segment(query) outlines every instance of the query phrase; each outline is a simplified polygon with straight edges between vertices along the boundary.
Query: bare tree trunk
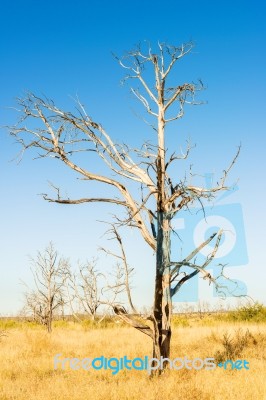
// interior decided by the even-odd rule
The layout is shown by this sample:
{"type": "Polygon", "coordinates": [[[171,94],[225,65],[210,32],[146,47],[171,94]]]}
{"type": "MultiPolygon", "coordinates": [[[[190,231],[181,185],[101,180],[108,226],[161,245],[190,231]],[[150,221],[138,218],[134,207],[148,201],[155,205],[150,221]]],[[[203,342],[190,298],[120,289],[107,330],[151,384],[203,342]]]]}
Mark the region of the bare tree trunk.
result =
{"type": "Polygon", "coordinates": [[[47,329],[48,333],[51,333],[52,331],[52,325],[51,321],[52,323],[50,316],[48,316],[47,323],[47,329]]]}
{"type": "Polygon", "coordinates": [[[171,321],[172,305],[170,289],[170,267],[171,257],[170,222],[167,205],[165,206],[166,195],[165,188],[165,177],[166,173],[165,162],[165,129],[164,82],[159,76],[157,59],[154,60],[156,75],[156,88],[158,92],[158,144],[157,167],[157,185],[158,189],[157,210],[157,234],[156,257],[156,270],[155,287],[154,310],[154,328],[153,351],[153,358],[169,358],[170,354],[171,328],[171,321]]]}
{"type": "Polygon", "coordinates": [[[51,333],[52,331],[52,318],[53,320],[52,311],[52,306],[50,303],[49,307],[47,319],[47,329],[48,333],[51,333]]]}
{"type": "Polygon", "coordinates": [[[160,213],[158,216],[158,231],[157,242],[156,265],[155,292],[154,305],[154,329],[153,352],[153,358],[161,359],[160,357],[166,358],[170,358],[171,325],[171,319],[172,305],[170,289],[170,238],[169,221],[167,218],[165,213],[160,213]]]}

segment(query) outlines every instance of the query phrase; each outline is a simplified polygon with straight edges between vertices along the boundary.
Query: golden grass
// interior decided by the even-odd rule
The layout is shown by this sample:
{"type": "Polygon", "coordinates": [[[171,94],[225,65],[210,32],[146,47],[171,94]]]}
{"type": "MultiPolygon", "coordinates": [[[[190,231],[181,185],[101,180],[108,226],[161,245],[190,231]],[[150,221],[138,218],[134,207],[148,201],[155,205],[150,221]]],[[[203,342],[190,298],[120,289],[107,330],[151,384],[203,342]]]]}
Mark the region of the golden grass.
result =
{"type": "Polygon", "coordinates": [[[256,340],[250,342],[240,357],[250,362],[250,370],[226,370],[217,368],[213,371],[168,370],[161,377],[150,378],[146,371],[122,371],[113,376],[111,371],[82,370],[74,371],[69,368],[54,370],[53,357],[60,352],[63,357],[91,358],[103,355],[107,357],[121,357],[126,355],[130,358],[141,357],[151,354],[151,340],[132,328],[110,328],[89,330],[83,325],[70,323],[56,326],[50,336],[41,328],[23,326],[7,329],[7,336],[2,338],[0,344],[0,400],[7,400],[62,400],[100,399],[113,400],[157,400],[188,399],[211,400],[262,400],[266,399],[266,388],[265,383],[266,369],[265,362],[266,324],[259,325],[240,323],[218,323],[214,326],[200,326],[199,323],[174,328],[172,344],[172,358],[179,357],[199,358],[213,357],[214,353],[222,349],[223,333],[227,332],[233,336],[240,326],[244,333],[247,327],[256,340]]]}

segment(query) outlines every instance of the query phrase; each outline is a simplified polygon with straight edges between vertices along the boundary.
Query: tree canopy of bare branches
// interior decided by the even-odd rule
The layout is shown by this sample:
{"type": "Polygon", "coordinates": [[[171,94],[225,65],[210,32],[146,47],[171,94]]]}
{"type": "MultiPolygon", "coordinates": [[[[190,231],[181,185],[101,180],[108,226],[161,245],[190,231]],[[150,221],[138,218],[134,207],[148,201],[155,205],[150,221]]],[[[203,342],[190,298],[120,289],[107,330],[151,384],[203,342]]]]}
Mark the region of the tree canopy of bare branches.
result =
{"type": "Polygon", "coordinates": [[[180,155],[175,153],[169,154],[167,149],[166,134],[168,124],[180,120],[185,114],[186,107],[199,104],[195,96],[203,87],[202,82],[189,82],[173,85],[174,76],[173,72],[180,61],[192,51],[193,43],[187,43],[180,46],[172,46],[160,42],[155,53],[148,44],[146,51],[138,47],[121,58],[115,57],[126,73],[125,80],[132,82],[131,91],[143,106],[149,117],[154,122],[150,124],[156,133],[151,141],[144,143],[140,149],[130,148],[129,144],[116,143],[98,120],[92,118],[78,99],[76,112],[66,111],[57,106],[52,100],[30,93],[17,100],[20,118],[17,124],[9,128],[10,132],[21,145],[22,153],[30,149],[35,149],[38,157],[57,159],[74,171],[80,178],[89,182],[94,181],[101,183],[107,194],[110,187],[117,191],[115,196],[100,196],[71,199],[62,197],[59,188],[55,188],[58,195],[54,198],[45,193],[44,200],[64,204],[74,204],[103,202],[119,206],[126,211],[126,218],[116,218],[115,226],[133,226],[139,231],[145,241],[156,254],[155,268],[156,272],[153,311],[149,318],[152,322],[152,326],[130,319],[125,311],[120,307],[114,308],[115,312],[132,325],[152,338],[153,342],[153,357],[170,357],[172,298],[181,288],[185,282],[198,274],[217,285],[214,279],[206,272],[206,268],[215,257],[222,235],[222,231],[216,232],[190,254],[181,260],[173,260],[171,254],[171,220],[180,211],[192,207],[198,202],[213,199],[218,192],[228,190],[226,179],[238,156],[240,149],[224,171],[219,181],[211,187],[193,185],[192,174],[181,179],[170,175],[171,166],[189,157],[191,147],[189,143],[186,151],[180,155]],[[197,264],[195,259],[200,250],[212,241],[215,241],[212,252],[203,264],[197,264]],[[101,174],[90,160],[91,151],[96,153],[105,165],[109,168],[110,174],[101,174]],[[141,189],[141,198],[137,199],[126,182],[132,182],[141,189]],[[86,152],[88,160],[85,166],[77,161],[79,152],[86,152]],[[184,266],[190,269],[191,273],[181,272],[184,266]]]}

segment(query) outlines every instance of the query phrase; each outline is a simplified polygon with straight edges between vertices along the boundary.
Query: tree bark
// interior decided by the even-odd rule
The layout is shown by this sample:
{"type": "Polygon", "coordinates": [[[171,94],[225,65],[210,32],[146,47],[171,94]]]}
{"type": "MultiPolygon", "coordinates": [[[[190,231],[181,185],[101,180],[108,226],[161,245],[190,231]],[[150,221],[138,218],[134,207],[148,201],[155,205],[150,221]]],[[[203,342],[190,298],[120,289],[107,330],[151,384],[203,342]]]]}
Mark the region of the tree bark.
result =
{"type": "Polygon", "coordinates": [[[154,305],[154,330],[153,353],[153,358],[160,360],[161,357],[166,358],[170,358],[171,325],[171,319],[172,305],[170,289],[170,259],[171,247],[169,221],[167,218],[166,213],[158,213],[158,231],[157,242],[156,265],[155,292],[154,305]]]}
{"type": "Polygon", "coordinates": [[[47,329],[48,333],[51,333],[52,331],[52,321],[53,317],[52,306],[53,305],[49,304],[49,308],[47,322],[47,329]]]}

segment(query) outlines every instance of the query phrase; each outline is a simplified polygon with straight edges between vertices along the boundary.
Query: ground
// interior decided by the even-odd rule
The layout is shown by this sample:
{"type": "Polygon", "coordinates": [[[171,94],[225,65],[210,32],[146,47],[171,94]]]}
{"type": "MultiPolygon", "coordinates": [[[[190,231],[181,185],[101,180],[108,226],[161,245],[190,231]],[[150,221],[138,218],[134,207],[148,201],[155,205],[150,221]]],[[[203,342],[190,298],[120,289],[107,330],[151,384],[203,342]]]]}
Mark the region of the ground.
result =
{"type": "Polygon", "coordinates": [[[62,400],[99,399],[114,400],[152,400],[167,399],[232,400],[236,399],[247,400],[266,400],[266,386],[265,382],[266,370],[266,323],[261,323],[216,321],[211,319],[188,319],[180,318],[174,323],[171,358],[177,357],[202,358],[218,356],[222,359],[234,351],[230,343],[239,348],[239,352],[234,358],[248,360],[250,369],[233,370],[218,367],[214,370],[167,370],[162,376],[151,378],[146,371],[121,371],[114,376],[110,370],[88,370],[54,369],[54,356],[60,353],[64,357],[92,358],[101,356],[118,358],[126,355],[130,358],[151,356],[151,339],[133,329],[119,324],[93,325],[89,323],[78,323],[62,321],[55,322],[52,334],[46,333],[44,327],[24,322],[0,321],[0,330],[5,329],[6,336],[0,339],[0,400],[62,400]]]}

